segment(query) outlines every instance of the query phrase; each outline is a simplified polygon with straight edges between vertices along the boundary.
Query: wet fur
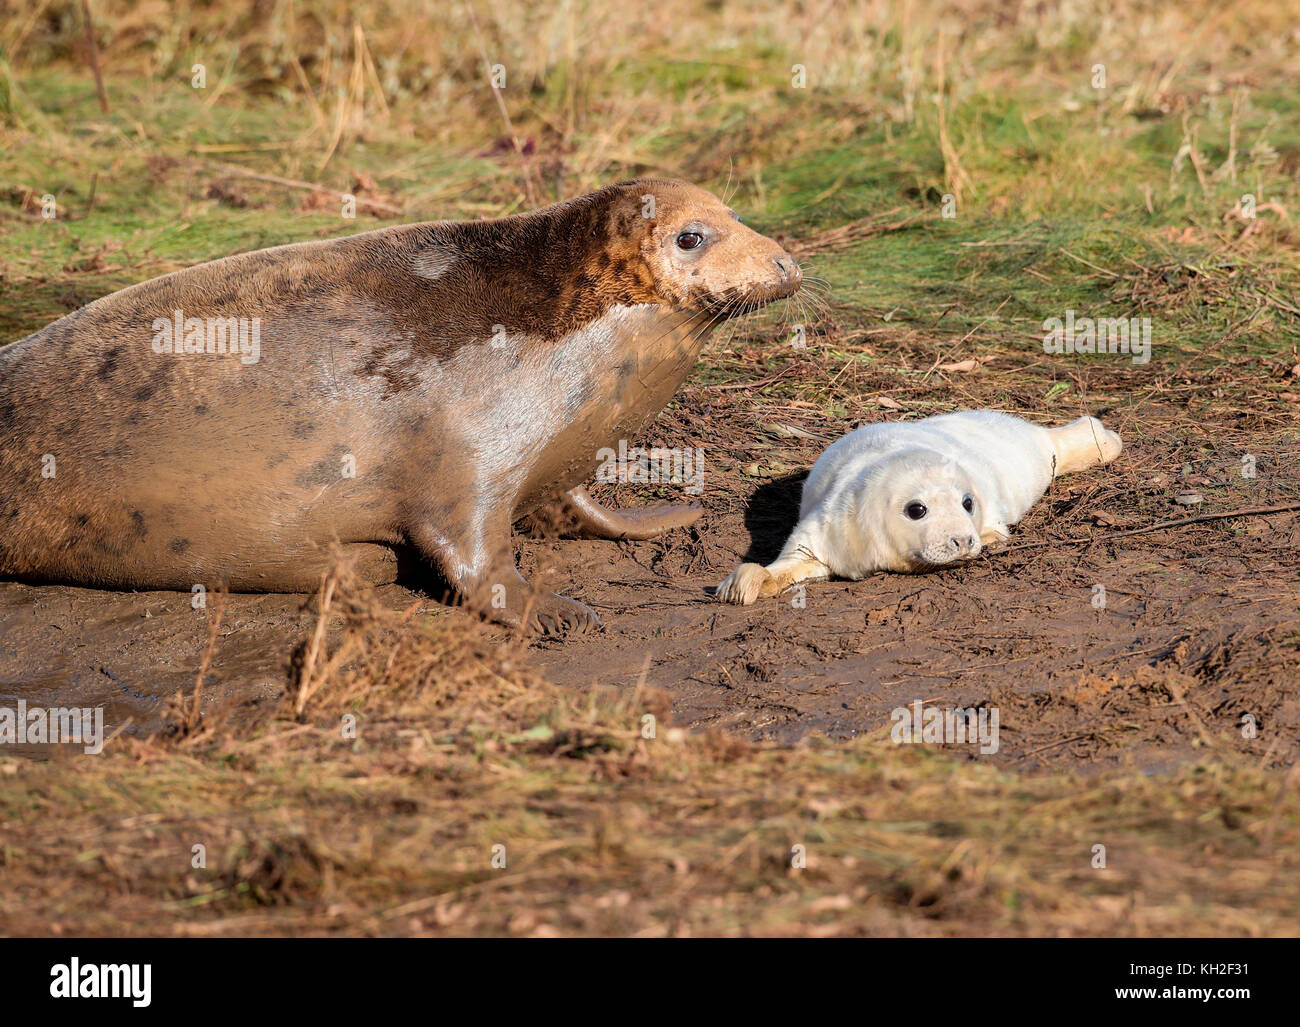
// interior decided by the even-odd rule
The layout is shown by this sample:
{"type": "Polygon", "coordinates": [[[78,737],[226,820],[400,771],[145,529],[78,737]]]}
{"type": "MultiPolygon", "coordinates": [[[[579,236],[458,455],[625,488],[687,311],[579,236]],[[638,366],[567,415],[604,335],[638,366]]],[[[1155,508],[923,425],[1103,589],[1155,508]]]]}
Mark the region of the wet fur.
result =
{"type": "Polygon", "coordinates": [[[508,538],[512,521],[560,497],[595,471],[598,449],[641,434],[690,371],[712,325],[738,300],[752,307],[798,288],[797,272],[778,245],[739,225],[717,198],[684,183],[641,179],[535,212],[491,221],[406,225],[328,241],[289,245],[225,258],[133,286],[96,301],[0,352],[0,576],[114,588],[191,589],[194,584],[250,591],[302,591],[314,588],[336,542],[358,561],[364,578],[394,581],[407,546],[437,568],[465,598],[506,623],[518,623],[526,605],[548,607],[556,629],[591,626],[595,616],[577,604],[532,594],[514,569],[508,538]],[[260,317],[262,361],[243,367],[236,356],[153,353],[152,321],[179,308],[188,317],[260,317]],[[719,228],[711,250],[683,271],[671,241],[675,225],[698,215],[719,228]],[[509,605],[499,610],[488,599],[493,585],[504,587],[509,605]],[[659,203],[655,220],[640,217],[647,193],[659,203]],[[41,477],[44,454],[57,458],[57,476],[41,477]],[[347,457],[355,459],[356,477],[341,475],[347,457]]]}

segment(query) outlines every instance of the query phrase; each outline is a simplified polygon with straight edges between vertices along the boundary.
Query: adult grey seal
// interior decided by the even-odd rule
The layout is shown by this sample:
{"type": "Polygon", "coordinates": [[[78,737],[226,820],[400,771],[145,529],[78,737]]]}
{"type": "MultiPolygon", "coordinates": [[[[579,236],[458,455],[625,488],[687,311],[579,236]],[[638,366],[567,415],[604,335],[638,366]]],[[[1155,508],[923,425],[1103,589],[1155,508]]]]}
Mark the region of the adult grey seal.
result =
{"type": "Polygon", "coordinates": [[[596,614],[578,602],[531,588],[517,572],[509,540],[513,521],[554,505],[603,537],[645,538],[699,517],[698,506],[616,512],[597,505],[579,486],[599,465],[598,452],[644,431],[683,381],[716,323],[796,291],[801,270],[779,245],[749,229],[714,195],[683,182],[643,178],[536,211],[496,220],[415,224],[232,256],[141,283],[93,302],[0,352],[0,577],[121,589],[190,589],[197,584],[240,591],[313,591],[337,543],[370,583],[396,580],[400,554],[412,551],[440,572],[466,603],[499,621],[557,634],[596,626],[596,614]]]}

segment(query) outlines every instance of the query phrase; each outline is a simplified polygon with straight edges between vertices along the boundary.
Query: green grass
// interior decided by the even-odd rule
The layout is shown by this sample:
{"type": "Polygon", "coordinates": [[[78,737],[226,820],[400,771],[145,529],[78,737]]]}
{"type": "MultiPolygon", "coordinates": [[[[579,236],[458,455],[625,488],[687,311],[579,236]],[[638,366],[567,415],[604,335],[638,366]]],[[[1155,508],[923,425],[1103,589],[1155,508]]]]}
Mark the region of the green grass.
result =
{"type": "MultiPolygon", "coordinates": [[[[300,208],[308,192],[214,172],[201,159],[341,190],[368,174],[411,221],[507,214],[636,174],[671,173],[728,194],[749,225],[799,244],[860,221],[905,226],[806,253],[827,284],[827,327],[803,359],[781,345],[780,310],[749,320],[715,345],[689,386],[775,372],[798,358],[817,363],[817,375],[779,382],[764,397],[810,400],[841,420],[864,412],[825,385],[845,368],[880,371],[873,341],[888,332],[915,410],[952,395],[923,387],[929,362],[997,351],[1017,366],[1041,361],[1041,321],[1071,308],[1088,317],[1150,315],[1156,348],[1146,373],[1103,379],[1116,404],[1184,371],[1250,362],[1276,369],[1270,387],[1291,390],[1300,337],[1300,72],[1285,12],[1263,0],[1226,9],[1208,0],[1081,5],[1023,10],[1014,22],[978,7],[832,5],[817,23],[804,8],[667,1],[635,11],[586,0],[554,9],[514,0],[479,8],[485,52],[460,7],[414,11],[401,2],[177,5],[160,25],[125,0],[94,5],[111,112],[103,114],[82,52],[79,4],[56,0],[33,22],[24,9],[0,17],[0,345],[127,284],[239,251],[372,229],[395,221],[300,208]],[[484,75],[483,56],[509,69],[504,100],[517,135],[535,150],[524,175],[484,75]],[[1269,208],[1254,226],[1223,218],[1247,191],[1269,208]],[[53,193],[61,216],[47,222],[23,203],[53,193]],[[246,196],[241,208],[207,194],[219,180],[246,196]],[[208,89],[189,87],[193,63],[208,65],[208,89]],[[1177,157],[1190,131],[1202,169],[1177,157]],[[1109,69],[1106,91],[1088,84],[1097,60],[1109,69]],[[792,65],[807,67],[808,89],[791,89],[792,65]],[[956,193],[956,218],[941,217],[945,194],[956,193]],[[356,47],[358,27],[375,74],[356,47]]],[[[536,684],[527,718],[483,710],[469,690],[401,716],[363,704],[378,726],[420,724],[429,748],[341,748],[322,719],[296,745],[273,724],[252,738],[213,737],[197,748],[139,741],[91,766],[0,764],[0,862],[9,874],[0,914],[20,930],[175,931],[570,932],[1294,933],[1297,795],[1264,770],[1210,763],[1165,776],[1027,777],[874,741],[750,752],[710,737],[637,748],[634,710],[597,699],[587,709],[536,684]],[[521,875],[497,889],[483,853],[506,837],[521,875]],[[1089,844],[1117,837],[1113,875],[1089,869],[1089,844]],[[792,841],[810,842],[818,863],[801,878],[785,865],[792,841]],[[69,871],[66,842],[25,827],[57,813],[77,853],[69,871]],[[211,844],[211,874],[191,874],[187,854],[197,840],[211,844]],[[583,758],[558,755],[551,740],[578,735],[583,758]],[[130,818],[144,811],[160,817],[150,837],[130,818]]],[[[1041,411],[1077,406],[1081,356],[1029,377],[1003,372],[986,397],[1030,396],[1041,411]]]]}
{"type": "MultiPolygon", "coordinates": [[[[1110,281],[1083,261],[1120,274],[1158,264],[1235,264],[1291,306],[1297,280],[1294,241],[1268,212],[1266,238],[1224,258],[1224,215],[1247,188],[1291,206],[1296,191],[1287,163],[1300,160],[1295,98],[1288,89],[1255,90],[1238,118],[1238,180],[1213,175],[1227,160],[1228,98],[1205,113],[1198,140],[1210,180],[1203,191],[1190,165],[1170,184],[1169,169],[1183,134],[1179,119],[1122,116],[1110,102],[1074,111],[1041,108],[1040,97],[973,92],[950,107],[948,128],[972,187],[950,220],[938,216],[947,187],[933,108],[908,125],[861,123],[836,145],[806,147],[807,125],[834,121],[837,100],[820,94],[779,93],[761,110],[762,136],[755,132],[750,85],[723,78],[693,83],[712,92],[686,124],[628,125],[628,148],[646,163],[608,171],[604,179],[665,167],[723,189],[732,175],[736,204],[760,230],[800,236],[893,211],[925,219],[914,227],[816,258],[837,305],[895,311],[896,322],[928,327],[946,309],[945,328],[970,331],[1004,302],[994,322],[1032,326],[1070,306],[1100,316],[1124,314],[1110,281]],[[742,155],[725,169],[716,166],[720,152],[742,155]],[[1261,138],[1272,147],[1249,154],[1261,138]]],[[[99,113],[92,84],[74,69],[55,67],[5,79],[20,84],[8,110],[28,131],[13,128],[0,162],[0,196],[7,196],[4,303],[0,331],[14,339],[90,298],[142,278],[242,250],[376,227],[372,217],[346,222],[329,210],[300,213],[301,192],[234,179],[254,205],[236,210],[204,195],[219,173],[184,161],[188,155],[348,189],[353,168],[373,175],[419,219],[513,210],[520,202],[493,198],[518,187],[513,161],[423,144],[422,140],[387,131],[353,141],[323,173],[314,169],[302,135],[303,105],[287,120],[282,97],[231,95],[230,101],[207,106],[200,91],[143,78],[113,79],[114,113],[99,113]],[[54,223],[15,210],[25,190],[54,194],[66,214],[54,223]],[[160,170],[158,162],[170,156],[183,162],[160,170]]],[[[1248,282],[1211,307],[1193,302],[1161,322],[1161,337],[1171,344],[1208,345],[1258,302],[1248,282]]],[[[1296,338],[1296,317],[1270,306],[1251,340],[1284,346],[1296,338]]],[[[659,73],[658,91],[674,89],[680,67],[648,63],[624,85],[632,94],[652,87],[642,76],[659,73]]]]}

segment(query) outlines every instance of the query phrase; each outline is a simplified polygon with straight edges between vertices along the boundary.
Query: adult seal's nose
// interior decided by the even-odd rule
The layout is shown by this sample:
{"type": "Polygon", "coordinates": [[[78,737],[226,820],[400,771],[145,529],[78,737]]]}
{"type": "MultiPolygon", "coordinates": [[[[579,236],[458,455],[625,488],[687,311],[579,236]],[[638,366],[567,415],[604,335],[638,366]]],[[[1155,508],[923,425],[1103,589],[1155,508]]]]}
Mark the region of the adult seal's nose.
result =
{"type": "Polygon", "coordinates": [[[772,258],[782,277],[782,281],[793,284],[801,283],[802,273],[798,265],[790,256],[784,255],[772,258]]]}

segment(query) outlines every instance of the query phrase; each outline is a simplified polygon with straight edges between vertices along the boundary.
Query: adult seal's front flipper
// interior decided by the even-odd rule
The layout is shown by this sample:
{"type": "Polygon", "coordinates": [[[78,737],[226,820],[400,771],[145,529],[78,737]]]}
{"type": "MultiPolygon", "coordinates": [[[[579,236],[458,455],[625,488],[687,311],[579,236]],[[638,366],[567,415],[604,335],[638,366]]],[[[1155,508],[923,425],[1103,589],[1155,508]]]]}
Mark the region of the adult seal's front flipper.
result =
{"type": "Polygon", "coordinates": [[[526,520],[534,530],[544,532],[548,528],[587,538],[615,540],[645,540],[657,537],[672,529],[692,524],[703,515],[703,507],[699,504],[665,504],[619,511],[609,509],[592,498],[583,486],[578,486],[566,492],[558,499],[534,512],[526,520]]]}

